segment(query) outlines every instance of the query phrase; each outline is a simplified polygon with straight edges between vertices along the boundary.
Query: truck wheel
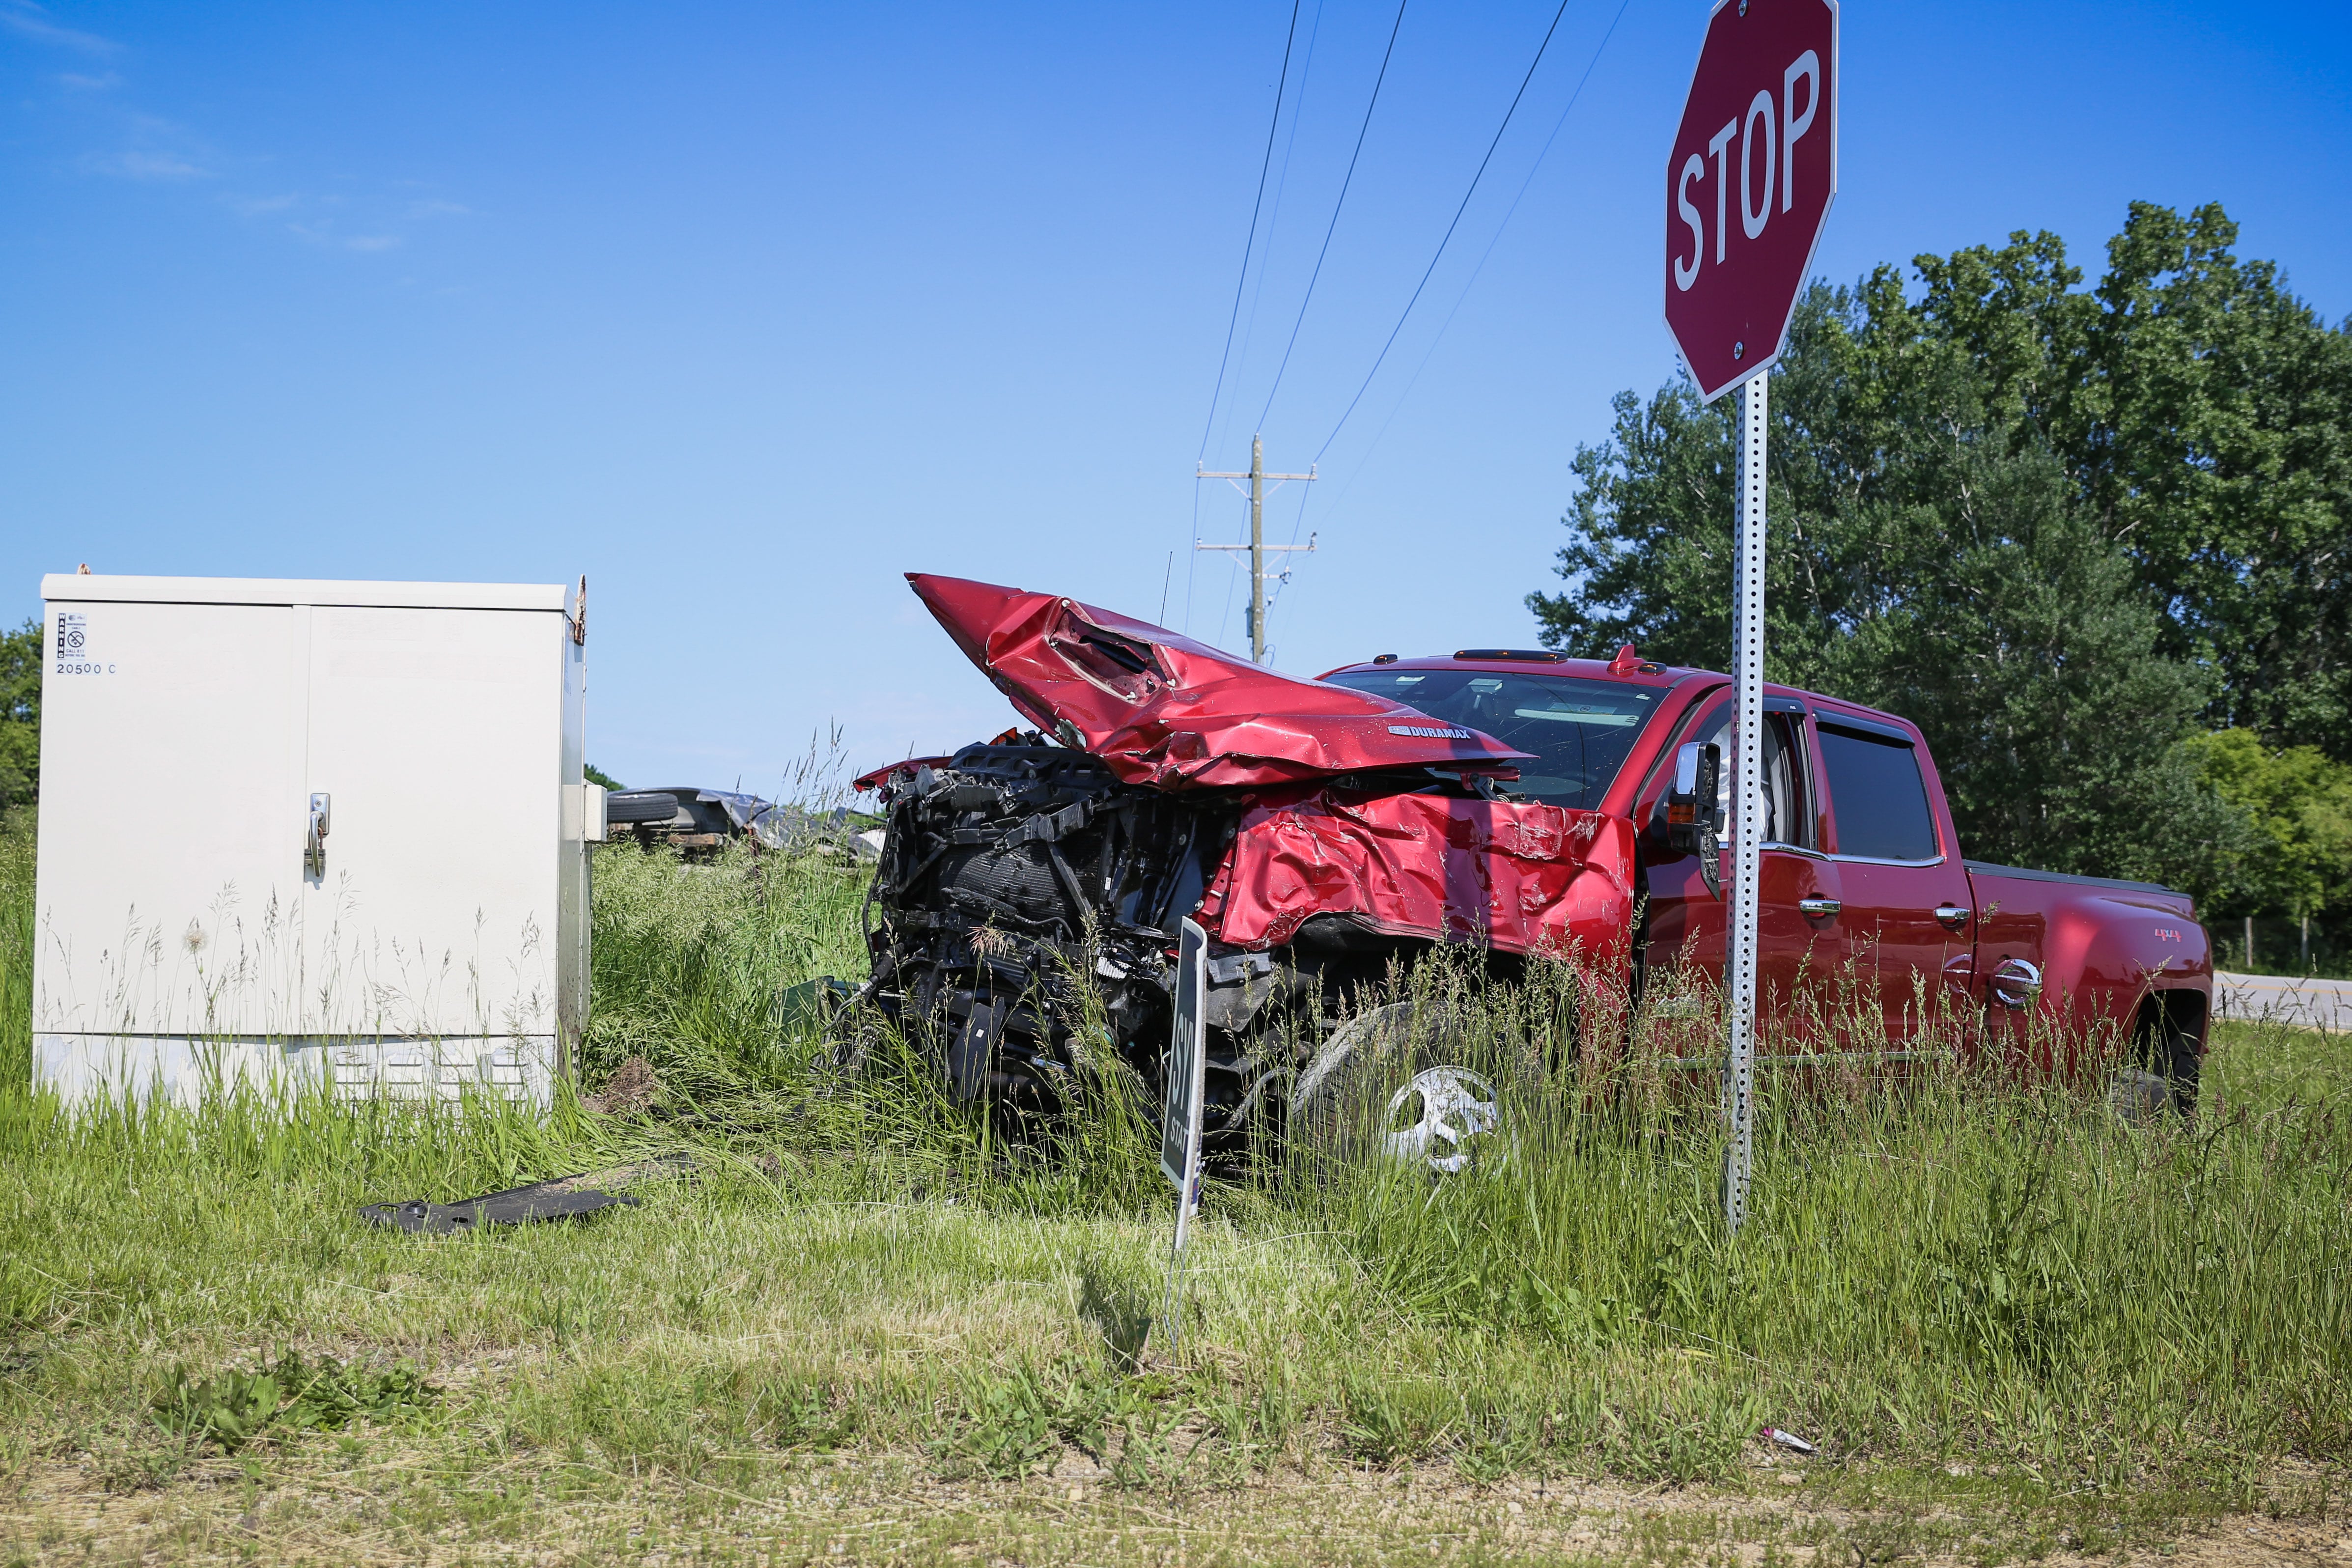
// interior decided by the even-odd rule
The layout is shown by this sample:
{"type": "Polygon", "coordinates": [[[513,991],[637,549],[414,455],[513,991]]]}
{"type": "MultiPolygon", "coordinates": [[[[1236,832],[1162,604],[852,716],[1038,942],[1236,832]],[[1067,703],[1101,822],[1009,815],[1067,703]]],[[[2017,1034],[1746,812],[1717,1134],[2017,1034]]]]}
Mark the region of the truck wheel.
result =
{"type": "Polygon", "coordinates": [[[2165,1075],[2168,1085],[2171,1109],[2184,1119],[2193,1117],[2197,1110],[2200,1084],[2200,1058],[2198,1038],[2167,1014],[2161,1016],[2159,1031],[2165,1075]]]}
{"type": "Polygon", "coordinates": [[[2193,1116],[2198,1100],[2200,1062],[2196,1037],[2179,1024],[2158,1000],[2150,1000],[2137,1023],[2126,1065],[2119,1068],[2109,1085],[2109,1103],[2122,1118],[2136,1125],[2150,1125],[2168,1109],[2185,1118],[2193,1116]]]}
{"type": "Polygon", "coordinates": [[[1465,1053],[1454,1022],[1400,1002],[1374,1009],[1348,1021],[1328,1040],[1298,1079],[1288,1106],[1288,1134],[1300,1152],[1325,1158],[1359,1159],[1376,1152],[1404,1164],[1422,1164],[1438,1174],[1457,1173],[1499,1156],[1506,1147],[1499,1095],[1489,1078],[1460,1064],[1465,1053]]]}

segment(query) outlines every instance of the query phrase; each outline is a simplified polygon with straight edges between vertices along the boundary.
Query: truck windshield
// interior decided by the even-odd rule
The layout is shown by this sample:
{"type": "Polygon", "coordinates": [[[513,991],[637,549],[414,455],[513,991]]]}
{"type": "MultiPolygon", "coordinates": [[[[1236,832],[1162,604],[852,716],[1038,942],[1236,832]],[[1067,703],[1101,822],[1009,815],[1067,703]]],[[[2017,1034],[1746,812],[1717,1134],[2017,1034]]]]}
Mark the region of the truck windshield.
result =
{"type": "Polygon", "coordinates": [[[1370,669],[1328,676],[1329,683],[1392,699],[1440,721],[1476,729],[1536,759],[1522,764],[1523,778],[1508,788],[1548,805],[1587,809],[1597,807],[1665,690],[1570,677],[1461,670],[1370,669]]]}

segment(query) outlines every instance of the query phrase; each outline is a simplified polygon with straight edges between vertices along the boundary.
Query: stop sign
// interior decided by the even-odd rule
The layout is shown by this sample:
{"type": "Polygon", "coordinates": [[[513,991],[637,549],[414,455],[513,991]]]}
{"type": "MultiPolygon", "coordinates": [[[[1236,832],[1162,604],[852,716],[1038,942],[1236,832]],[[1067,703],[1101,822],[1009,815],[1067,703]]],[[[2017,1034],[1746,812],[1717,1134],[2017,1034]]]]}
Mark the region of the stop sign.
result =
{"type": "Polygon", "coordinates": [[[1835,0],[1717,0],[1696,68],[1666,171],[1665,317],[1683,355],[1708,402],[1766,369],[1776,360],[1834,191],[1836,177],[1837,16],[1835,0]]]}

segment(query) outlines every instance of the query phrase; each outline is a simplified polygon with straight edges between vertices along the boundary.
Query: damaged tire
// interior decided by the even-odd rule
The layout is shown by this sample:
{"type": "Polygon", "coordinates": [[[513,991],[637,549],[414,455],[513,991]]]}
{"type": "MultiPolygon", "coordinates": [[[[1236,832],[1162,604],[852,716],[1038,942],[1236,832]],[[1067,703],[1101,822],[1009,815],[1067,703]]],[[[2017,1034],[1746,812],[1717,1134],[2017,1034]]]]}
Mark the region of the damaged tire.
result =
{"type": "Polygon", "coordinates": [[[1508,1148],[1500,1094],[1492,1078],[1462,1064],[1471,1056],[1466,1033],[1456,1017],[1401,1002],[1371,1009],[1345,1023],[1324,1045],[1298,1079],[1288,1105],[1290,1134],[1296,1148],[1320,1159],[1354,1162],[1378,1156],[1406,1165],[1423,1165],[1437,1175],[1459,1173],[1500,1158],[1508,1148]]]}

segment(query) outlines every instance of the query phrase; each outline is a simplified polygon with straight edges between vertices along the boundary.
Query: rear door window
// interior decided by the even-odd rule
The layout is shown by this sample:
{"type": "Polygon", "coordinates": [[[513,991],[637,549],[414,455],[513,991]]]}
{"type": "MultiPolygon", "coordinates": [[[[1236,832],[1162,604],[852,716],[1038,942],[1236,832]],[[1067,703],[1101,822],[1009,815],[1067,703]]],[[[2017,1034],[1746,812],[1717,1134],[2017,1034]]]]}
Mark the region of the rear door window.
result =
{"type": "Polygon", "coordinates": [[[1836,727],[1825,718],[1819,721],[1819,732],[1838,853],[1877,859],[1919,861],[1933,859],[1939,854],[1934,820],[1915,748],[1906,741],[1836,727]]]}

